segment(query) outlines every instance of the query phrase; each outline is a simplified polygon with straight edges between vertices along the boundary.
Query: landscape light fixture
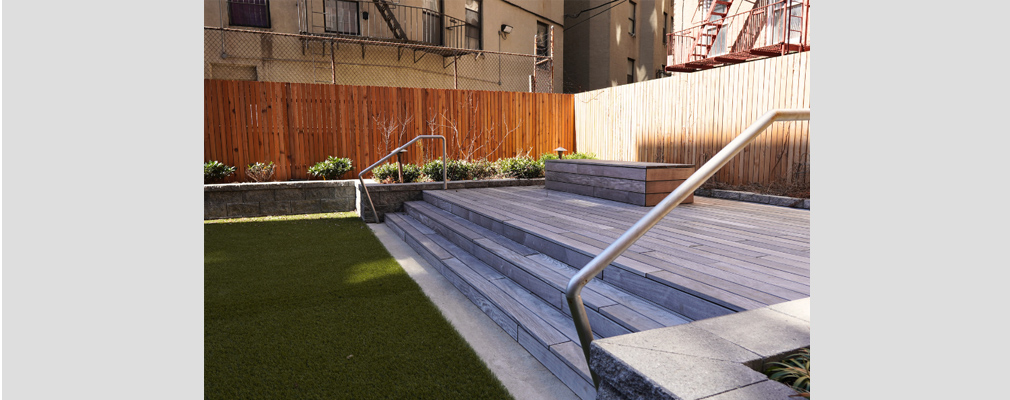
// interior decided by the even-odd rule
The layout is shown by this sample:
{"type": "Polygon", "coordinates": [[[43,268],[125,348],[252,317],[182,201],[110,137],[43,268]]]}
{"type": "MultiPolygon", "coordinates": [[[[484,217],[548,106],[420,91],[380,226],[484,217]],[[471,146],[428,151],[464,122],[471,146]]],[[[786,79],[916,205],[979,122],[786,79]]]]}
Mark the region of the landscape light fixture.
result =
{"type": "Polygon", "coordinates": [[[558,159],[562,159],[562,153],[568,150],[562,147],[559,147],[553,150],[558,153],[558,159]]]}

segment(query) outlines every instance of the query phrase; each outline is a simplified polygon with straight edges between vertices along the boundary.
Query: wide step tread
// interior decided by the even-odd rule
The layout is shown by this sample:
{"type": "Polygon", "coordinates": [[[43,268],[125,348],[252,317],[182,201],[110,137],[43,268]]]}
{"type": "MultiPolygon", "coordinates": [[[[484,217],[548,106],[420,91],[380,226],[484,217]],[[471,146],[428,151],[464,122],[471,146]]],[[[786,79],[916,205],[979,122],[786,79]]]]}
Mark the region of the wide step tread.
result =
{"type": "MultiPolygon", "coordinates": [[[[703,319],[732,313],[739,310],[739,306],[728,304],[719,298],[729,298],[751,305],[753,301],[697,281],[664,271],[645,263],[623,256],[613,262],[600,276],[604,280],[620,288],[658,304],[669,310],[693,320],[703,319]],[[634,275],[642,278],[618,279],[627,275],[634,275]]],[[[604,249],[559,234],[566,230],[503,210],[495,210],[502,220],[504,236],[573,267],[585,265],[604,249]]],[[[471,216],[470,221],[479,220],[478,215],[488,212],[488,208],[476,202],[465,202],[459,198],[465,195],[435,191],[425,191],[424,196],[425,201],[449,210],[457,216],[471,216]]]]}
{"type": "MultiPolygon", "coordinates": [[[[570,312],[564,293],[568,283],[577,270],[476,224],[425,202],[407,202],[404,207],[409,214],[462,247],[469,248],[471,253],[557,308],[570,318],[570,312]],[[481,237],[470,236],[466,232],[481,232],[481,237]]],[[[594,332],[604,337],[686,323],[689,319],[596,279],[591,286],[584,289],[582,293],[594,332]]]]}

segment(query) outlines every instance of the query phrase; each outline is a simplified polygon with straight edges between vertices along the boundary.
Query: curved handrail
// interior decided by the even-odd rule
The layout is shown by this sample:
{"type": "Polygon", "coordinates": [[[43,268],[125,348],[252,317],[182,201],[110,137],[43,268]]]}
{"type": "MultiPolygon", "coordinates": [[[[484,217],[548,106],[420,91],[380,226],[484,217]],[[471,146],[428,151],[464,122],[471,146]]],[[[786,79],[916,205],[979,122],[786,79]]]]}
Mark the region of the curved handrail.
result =
{"type": "Polygon", "coordinates": [[[395,149],[389,154],[363,170],[359,174],[359,181],[367,197],[375,218],[376,224],[380,222],[375,208],[367,188],[363,180],[363,175],[401,151],[415,142],[423,138],[437,138],[442,140],[442,153],[443,175],[443,190],[447,189],[446,168],[445,155],[446,157],[446,142],[444,136],[440,135],[418,135],[403,145],[395,149]]]}
{"type": "MultiPolygon", "coordinates": [[[[588,364],[590,359],[590,346],[593,339],[592,331],[581,296],[581,292],[585,285],[630,247],[634,243],[720,169],[733,157],[775,121],[786,121],[809,120],[810,109],[792,109],[790,110],[772,110],[762,116],[682,183],[663,200],[572,277],[566,289],[566,297],[577,332],[588,364]]],[[[590,368],[594,386],[599,387],[599,376],[590,368]]]]}

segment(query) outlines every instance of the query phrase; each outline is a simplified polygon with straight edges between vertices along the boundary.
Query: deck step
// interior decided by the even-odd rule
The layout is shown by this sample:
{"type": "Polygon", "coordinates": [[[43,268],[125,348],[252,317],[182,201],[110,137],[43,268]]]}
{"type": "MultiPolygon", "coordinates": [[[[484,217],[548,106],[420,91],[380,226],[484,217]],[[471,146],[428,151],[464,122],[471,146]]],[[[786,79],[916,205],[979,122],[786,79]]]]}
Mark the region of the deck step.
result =
{"type": "MultiPolygon", "coordinates": [[[[425,202],[407,202],[404,206],[406,212],[415,219],[508,277],[566,315],[570,325],[570,310],[565,299],[564,292],[570,279],[577,272],[575,268],[460,217],[425,202]]],[[[686,323],[691,320],[598,279],[594,279],[581,293],[594,331],[602,337],[606,337],[686,323]]]]}
{"type": "MultiPolygon", "coordinates": [[[[596,396],[564,294],[570,278],[644,215],[643,207],[533,187],[424,191],[422,201],[406,201],[401,212],[387,214],[387,225],[581,398],[596,396]]],[[[750,210],[750,205],[720,204],[716,207],[710,201],[689,211],[672,213],[636,242],[582,290],[582,297],[596,339],[687,323],[809,296],[809,237],[805,216],[786,209],[750,210]]]]}
{"type": "MultiPolygon", "coordinates": [[[[548,209],[541,211],[514,208],[506,204],[487,205],[467,200],[463,192],[426,191],[423,196],[426,202],[485,228],[574,268],[582,268],[623,232],[606,232],[605,226],[594,223],[592,215],[582,219],[564,218],[548,209]],[[599,235],[595,238],[585,237],[588,235],[599,235]],[[578,230],[579,234],[574,234],[571,230],[578,230]]],[[[664,259],[665,255],[649,255],[650,248],[640,247],[639,252],[629,251],[617,259],[597,277],[606,283],[650,301],[691,320],[699,320],[765,306],[758,301],[706,283],[697,271],[685,266],[688,262],[680,261],[676,264],[664,259]]],[[[732,282],[726,282],[725,285],[771,302],[782,300],[732,282]]],[[[551,191],[551,196],[565,196],[571,194],[551,191]]]]}
{"type": "Polygon", "coordinates": [[[386,224],[399,237],[432,265],[465,296],[476,305],[515,340],[582,399],[595,399],[595,390],[571,320],[553,306],[436,232],[408,215],[400,213],[386,214],[386,224]]]}

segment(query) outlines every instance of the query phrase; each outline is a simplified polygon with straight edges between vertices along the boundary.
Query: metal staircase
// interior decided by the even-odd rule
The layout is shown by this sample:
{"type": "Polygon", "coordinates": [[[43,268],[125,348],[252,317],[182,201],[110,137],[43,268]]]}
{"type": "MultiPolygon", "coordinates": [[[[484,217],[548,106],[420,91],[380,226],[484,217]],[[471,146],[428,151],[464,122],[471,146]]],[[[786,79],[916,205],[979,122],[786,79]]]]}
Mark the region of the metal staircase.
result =
{"type": "Polygon", "coordinates": [[[716,43],[716,39],[723,27],[724,19],[728,14],[733,1],[719,0],[714,0],[706,12],[704,21],[695,38],[694,43],[694,50],[691,56],[691,61],[701,60],[707,58],[712,48],[716,43]]]}
{"type": "Polygon", "coordinates": [[[759,58],[780,56],[795,52],[809,51],[810,47],[807,35],[809,0],[755,0],[748,11],[748,5],[739,5],[737,14],[729,15],[731,7],[735,4],[732,0],[705,0],[704,18],[699,24],[680,31],[667,34],[667,64],[663,69],[668,72],[693,72],[730,64],[736,64],[759,58]]]}
{"type": "Polygon", "coordinates": [[[408,36],[398,21],[390,8],[390,3],[385,0],[373,0],[377,10],[385,21],[396,39],[403,40],[407,40],[408,36]]]}

